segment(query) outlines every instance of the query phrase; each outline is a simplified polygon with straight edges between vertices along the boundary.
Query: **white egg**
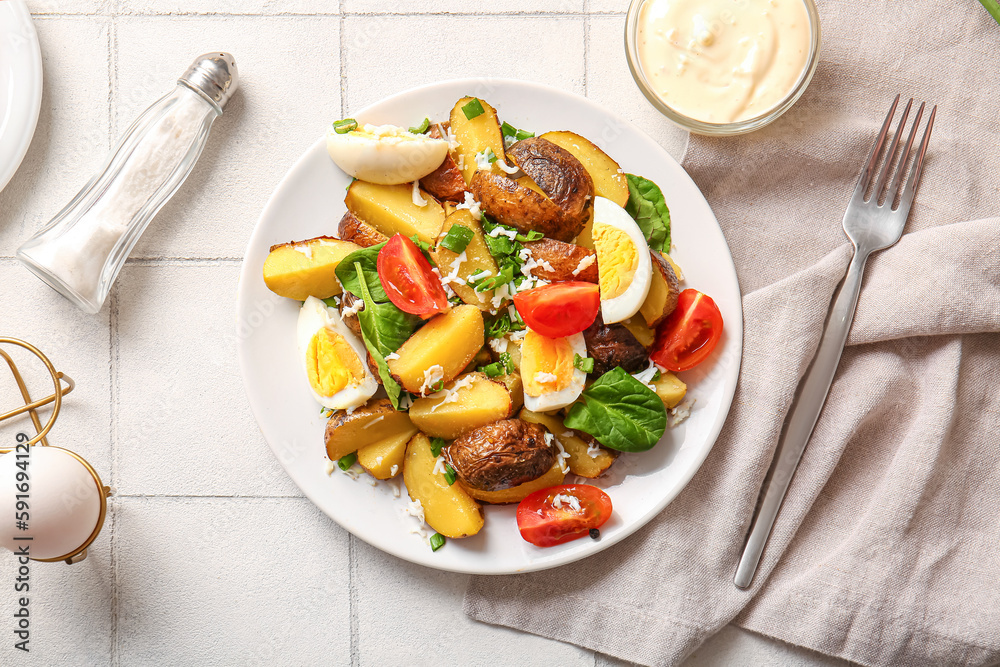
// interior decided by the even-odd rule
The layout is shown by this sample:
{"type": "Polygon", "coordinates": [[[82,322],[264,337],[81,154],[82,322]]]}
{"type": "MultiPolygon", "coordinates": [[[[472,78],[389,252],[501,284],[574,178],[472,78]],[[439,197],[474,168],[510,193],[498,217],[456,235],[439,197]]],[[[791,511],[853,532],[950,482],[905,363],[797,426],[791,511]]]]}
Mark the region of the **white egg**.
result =
{"type": "Polygon", "coordinates": [[[585,387],[586,373],[574,366],[574,359],[577,354],[583,358],[587,357],[586,343],[582,333],[559,339],[548,339],[529,329],[521,345],[521,364],[524,404],[527,409],[534,412],[553,411],[575,402],[585,387]],[[568,383],[560,389],[551,386],[557,384],[557,373],[552,373],[560,367],[572,370],[568,383]]]}
{"type": "Polygon", "coordinates": [[[0,455],[0,544],[16,553],[19,547],[28,546],[29,558],[47,559],[64,557],[77,550],[88,540],[98,526],[103,493],[103,488],[83,463],[72,453],[59,447],[45,446],[31,446],[28,455],[28,481],[18,480],[17,473],[25,471],[17,464],[24,461],[16,450],[0,455]],[[18,484],[26,484],[29,496],[28,530],[18,530],[15,525],[18,484]],[[31,537],[31,540],[16,540],[15,537],[31,537]]]}
{"type": "Polygon", "coordinates": [[[642,231],[634,220],[624,209],[608,199],[598,196],[594,200],[594,219],[592,235],[596,251],[601,292],[601,312],[604,322],[608,324],[624,321],[639,311],[648,294],[652,279],[652,261],[649,248],[642,231]]]}
{"type": "Polygon", "coordinates": [[[425,135],[412,133],[402,128],[390,125],[365,125],[360,128],[340,135],[331,127],[327,134],[327,150],[334,163],[349,175],[368,182],[387,185],[409,183],[428,175],[440,166],[448,153],[448,142],[443,139],[435,139],[425,135]]]}
{"type": "Polygon", "coordinates": [[[360,406],[376,392],[379,385],[367,365],[367,351],[363,343],[347,328],[336,309],[328,307],[321,299],[309,296],[301,308],[297,323],[297,338],[298,350],[310,389],[318,402],[325,407],[334,410],[360,406]]]}

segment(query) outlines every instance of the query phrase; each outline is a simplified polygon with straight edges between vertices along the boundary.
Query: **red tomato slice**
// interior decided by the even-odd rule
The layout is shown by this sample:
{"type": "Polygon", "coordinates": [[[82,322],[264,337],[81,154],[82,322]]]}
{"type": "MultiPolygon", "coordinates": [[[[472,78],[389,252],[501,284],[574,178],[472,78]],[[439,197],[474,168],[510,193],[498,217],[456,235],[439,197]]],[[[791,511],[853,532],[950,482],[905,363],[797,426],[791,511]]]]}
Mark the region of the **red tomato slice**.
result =
{"type": "Polygon", "coordinates": [[[523,538],[536,546],[545,547],[557,545],[588,535],[590,530],[601,526],[609,519],[612,512],[611,498],[602,490],[593,486],[576,484],[556,486],[539,490],[527,496],[519,503],[516,514],[517,525],[523,538]],[[554,506],[558,495],[560,507],[554,506]],[[579,510],[574,504],[573,498],[579,504],[579,510]]]}
{"type": "Polygon", "coordinates": [[[572,335],[583,331],[593,323],[600,308],[600,295],[598,285],[592,283],[575,281],[553,283],[515,294],[513,300],[519,314],[529,328],[548,338],[560,338],[572,335]]]}
{"type": "Polygon", "coordinates": [[[679,296],[677,307],[671,315],[658,326],[655,340],[650,357],[657,365],[672,371],[683,371],[691,369],[706,359],[714,349],[723,331],[723,320],[719,308],[710,297],[694,289],[685,289],[679,296]]]}
{"type": "Polygon", "coordinates": [[[391,302],[405,312],[427,318],[448,309],[447,296],[441,283],[426,258],[412,240],[396,233],[377,254],[377,271],[382,285],[391,302]]]}

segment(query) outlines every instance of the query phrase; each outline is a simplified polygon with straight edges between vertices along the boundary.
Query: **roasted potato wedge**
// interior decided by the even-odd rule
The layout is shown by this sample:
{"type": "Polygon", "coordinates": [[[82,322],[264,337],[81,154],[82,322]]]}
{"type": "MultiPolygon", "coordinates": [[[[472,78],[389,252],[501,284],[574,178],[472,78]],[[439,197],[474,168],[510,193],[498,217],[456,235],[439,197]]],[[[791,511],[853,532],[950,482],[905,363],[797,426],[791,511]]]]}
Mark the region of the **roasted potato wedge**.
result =
{"type": "Polygon", "coordinates": [[[538,230],[548,237],[569,241],[580,231],[566,222],[561,209],[548,197],[506,176],[490,171],[477,171],[472,178],[470,189],[475,197],[481,203],[482,210],[501,223],[512,226],[524,232],[538,230]]]}
{"type": "Polygon", "coordinates": [[[345,315],[345,311],[349,309],[353,310],[354,306],[362,301],[349,292],[344,292],[341,298],[340,314],[342,320],[352,333],[360,339],[362,335],[360,324],[356,313],[348,312],[345,315]]]}
{"type": "Polygon", "coordinates": [[[348,208],[356,217],[373,227],[387,238],[399,233],[407,237],[416,234],[421,241],[431,244],[435,243],[443,225],[445,216],[443,207],[432,197],[422,192],[422,196],[427,201],[423,207],[414,203],[412,188],[409,184],[397,185],[382,185],[356,180],[350,185],[345,201],[348,208]]]}
{"type": "Polygon", "coordinates": [[[263,266],[263,279],[269,289],[280,296],[302,301],[311,296],[324,299],[343,293],[342,287],[335,274],[336,269],[342,259],[361,247],[348,241],[326,236],[322,236],[304,241],[284,243],[272,246],[263,266]]]}
{"type": "Polygon", "coordinates": [[[592,236],[593,220],[593,209],[591,208],[588,213],[588,217],[584,224],[583,228],[574,241],[575,244],[590,250],[597,250],[592,236]]]}
{"type": "Polygon", "coordinates": [[[370,247],[379,244],[388,240],[386,236],[361,220],[350,211],[347,211],[341,219],[338,225],[338,236],[345,241],[350,241],[361,247],[370,247]]]}
{"type": "Polygon", "coordinates": [[[484,523],[483,513],[479,504],[467,494],[463,487],[457,483],[449,485],[442,474],[434,472],[436,459],[431,450],[428,436],[418,432],[407,445],[403,468],[404,481],[411,500],[419,501],[423,509],[426,523],[436,531],[449,538],[467,537],[478,533],[484,523]]]}
{"type": "Polygon", "coordinates": [[[589,354],[595,361],[592,377],[597,377],[619,366],[629,373],[636,373],[646,368],[648,364],[647,351],[625,325],[618,323],[608,325],[604,323],[599,312],[594,323],[583,332],[589,354]]]}
{"type": "MultiPolygon", "coordinates": [[[[466,284],[469,276],[486,271],[493,275],[498,274],[498,268],[484,241],[481,225],[467,209],[459,209],[448,215],[442,228],[442,235],[446,234],[456,224],[471,230],[474,235],[465,250],[466,260],[459,264],[457,278],[462,282],[454,281],[449,284],[452,288],[465,303],[476,306],[483,310],[489,310],[494,295],[492,290],[477,293],[473,287],[466,284]]],[[[432,254],[443,276],[451,275],[454,271],[454,263],[460,255],[439,245],[432,250],[432,254]]]]}
{"type": "Polygon", "coordinates": [[[586,209],[594,193],[594,183],[583,164],[570,152],[552,142],[540,137],[535,137],[516,142],[507,152],[509,158],[562,210],[565,220],[570,224],[578,225],[572,236],[578,235],[586,218],[586,209]]]}
{"type": "Polygon", "coordinates": [[[387,397],[372,400],[350,413],[339,411],[330,418],[326,426],[325,441],[328,457],[332,460],[337,460],[364,447],[414,428],[407,413],[396,411],[387,397]]]}
{"type": "Polygon", "coordinates": [[[429,436],[452,440],[471,430],[512,416],[516,410],[514,401],[506,385],[500,381],[491,379],[482,373],[476,372],[461,376],[446,385],[443,391],[428,397],[416,399],[409,411],[411,420],[423,432],[429,436]]]}
{"type": "Polygon", "coordinates": [[[361,448],[357,451],[358,463],[370,474],[377,479],[384,480],[397,476],[402,470],[405,452],[408,442],[417,432],[417,427],[412,427],[394,435],[361,448]]]}
{"type": "Polygon", "coordinates": [[[486,491],[462,485],[470,496],[479,501],[491,504],[504,504],[517,503],[535,491],[546,488],[563,484],[566,475],[559,464],[555,463],[546,473],[535,479],[510,488],[491,491],[486,491]]]}
{"type": "Polygon", "coordinates": [[[652,383],[655,391],[662,401],[667,409],[671,409],[677,406],[684,398],[686,394],[686,384],[673,373],[668,371],[661,374],[660,378],[652,383]]]}
{"type": "MultiPolygon", "coordinates": [[[[510,354],[511,361],[513,365],[519,372],[521,361],[521,350],[522,340],[512,340],[508,339],[506,347],[504,351],[510,354]]],[[[499,354],[494,348],[490,347],[490,353],[493,361],[499,361],[499,354]]]]}
{"type": "Polygon", "coordinates": [[[650,327],[655,327],[674,311],[677,305],[680,290],[678,278],[675,274],[670,262],[659,253],[651,251],[653,269],[652,280],[648,294],[639,311],[650,327]]]}
{"type": "Polygon", "coordinates": [[[640,344],[648,350],[653,344],[655,340],[655,329],[648,326],[643,317],[637,314],[621,323],[629,330],[640,344]]]}
{"type": "Polygon", "coordinates": [[[388,360],[388,367],[393,377],[408,391],[419,394],[432,391],[431,387],[441,381],[447,384],[456,378],[481,349],[484,338],[484,323],[482,313],[476,306],[460,305],[432,318],[429,322],[415,332],[397,351],[398,358],[388,360]]]}
{"type": "Polygon", "coordinates": [[[598,270],[595,252],[574,244],[546,238],[524,244],[525,248],[529,249],[533,258],[539,262],[546,262],[552,269],[537,267],[532,270],[532,275],[551,281],[582,281],[594,283],[598,283],[598,270]]]}
{"type": "Polygon", "coordinates": [[[559,440],[569,457],[567,461],[567,466],[573,474],[591,479],[596,478],[606,472],[618,457],[619,452],[601,447],[590,435],[564,427],[561,416],[533,412],[523,408],[518,416],[525,421],[542,425],[559,440]]]}
{"type": "Polygon", "coordinates": [[[547,472],[556,461],[556,449],[545,442],[545,429],[537,424],[530,424],[519,419],[508,419],[477,428],[462,435],[443,450],[444,456],[454,470],[464,486],[485,491],[496,491],[513,487],[538,478],[547,472]]]}
{"type": "Polygon", "coordinates": [[[477,98],[471,97],[463,97],[454,106],[450,115],[450,131],[459,143],[455,151],[456,155],[455,159],[458,164],[466,183],[470,183],[477,170],[475,155],[489,148],[502,160],[505,154],[503,138],[496,110],[482,99],[478,100],[483,109],[483,113],[470,119],[465,115],[464,107],[477,98]]]}
{"type": "Polygon", "coordinates": [[[624,173],[618,164],[598,147],[587,139],[575,133],[567,131],[554,131],[542,134],[540,138],[547,140],[568,151],[581,162],[593,180],[595,195],[604,197],[624,208],[629,198],[628,182],[624,173]]]}

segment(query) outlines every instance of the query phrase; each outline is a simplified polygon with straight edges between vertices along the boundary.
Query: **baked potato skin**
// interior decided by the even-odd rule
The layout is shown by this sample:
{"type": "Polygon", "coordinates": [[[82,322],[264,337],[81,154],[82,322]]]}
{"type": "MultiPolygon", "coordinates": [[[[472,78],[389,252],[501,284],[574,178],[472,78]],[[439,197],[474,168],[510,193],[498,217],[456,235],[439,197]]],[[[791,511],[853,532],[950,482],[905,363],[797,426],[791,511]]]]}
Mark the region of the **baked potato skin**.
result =
{"type": "Polygon", "coordinates": [[[679,280],[670,262],[659,253],[654,251],[650,251],[654,273],[651,288],[646,300],[640,308],[640,313],[650,327],[655,327],[669,316],[676,308],[680,292],[679,280]]]}
{"type": "MultiPolygon", "coordinates": [[[[450,150],[443,162],[435,171],[420,179],[420,186],[434,197],[440,200],[460,203],[464,200],[467,184],[450,150]]],[[[432,124],[428,133],[431,138],[442,138],[447,131],[449,122],[432,124]]]]}
{"type": "Polygon", "coordinates": [[[362,247],[370,247],[389,240],[388,238],[360,219],[351,212],[347,211],[338,224],[338,235],[340,239],[352,242],[362,247]]]}
{"type": "Polygon", "coordinates": [[[646,350],[624,324],[617,323],[608,325],[604,322],[599,312],[594,322],[583,332],[589,354],[595,361],[592,377],[598,377],[620,365],[627,373],[636,373],[646,368],[648,364],[648,355],[646,350]]]}
{"type": "Polygon", "coordinates": [[[465,486],[484,491],[496,491],[517,486],[542,476],[552,467],[556,459],[556,450],[545,441],[545,429],[537,424],[531,424],[519,419],[508,419],[489,424],[466,433],[444,449],[445,457],[465,486]]]}
{"type": "MultiPolygon", "coordinates": [[[[586,217],[586,208],[593,196],[594,190],[593,180],[581,162],[567,150],[543,138],[535,137],[515,142],[507,152],[508,157],[561,209],[565,218],[569,221],[582,225],[586,217]]],[[[580,232],[577,228],[575,235],[580,232]]]]}
{"type": "Polygon", "coordinates": [[[473,176],[469,187],[476,200],[480,202],[482,210],[497,221],[515,228],[523,232],[538,231],[549,237],[569,242],[580,230],[573,224],[566,221],[560,208],[551,200],[542,194],[520,184],[508,177],[491,171],[478,170],[473,176]]]}
{"type": "Polygon", "coordinates": [[[533,258],[537,261],[546,262],[552,267],[552,271],[539,267],[532,269],[532,275],[551,281],[581,281],[593,283],[598,283],[599,276],[595,252],[577,245],[548,238],[544,238],[537,241],[523,243],[525,248],[529,249],[533,258]],[[593,261],[585,268],[576,275],[572,274],[587,257],[593,257],[593,261]]]}

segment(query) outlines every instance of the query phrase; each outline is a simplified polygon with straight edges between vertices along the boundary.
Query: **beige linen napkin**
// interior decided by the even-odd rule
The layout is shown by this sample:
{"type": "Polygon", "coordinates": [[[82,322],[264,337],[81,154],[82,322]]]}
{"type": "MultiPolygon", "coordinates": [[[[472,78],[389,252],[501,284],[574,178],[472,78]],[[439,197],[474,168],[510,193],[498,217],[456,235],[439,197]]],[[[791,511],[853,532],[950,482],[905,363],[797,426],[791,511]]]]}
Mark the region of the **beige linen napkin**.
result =
{"type": "Polygon", "coordinates": [[[727,623],[868,665],[988,664],[1000,658],[1000,218],[962,221],[1000,213],[1000,67],[1000,29],[975,0],[876,1],[820,0],[825,45],[817,75],[803,99],[776,124],[745,137],[722,139],[692,138],[684,164],[714,208],[733,252],[744,295],[744,354],[739,386],[725,428],[704,465],[686,489],[649,526],[620,544],[577,564],[535,574],[472,579],[464,606],[471,617],[574,643],[643,664],[676,664],[727,623]],[[901,242],[871,258],[851,335],[830,395],[786,498],[751,590],[741,591],[731,583],[754,505],[799,379],[816,348],[832,295],[851,256],[840,223],[862,161],[895,93],[940,104],[921,189],[901,242]]]}

